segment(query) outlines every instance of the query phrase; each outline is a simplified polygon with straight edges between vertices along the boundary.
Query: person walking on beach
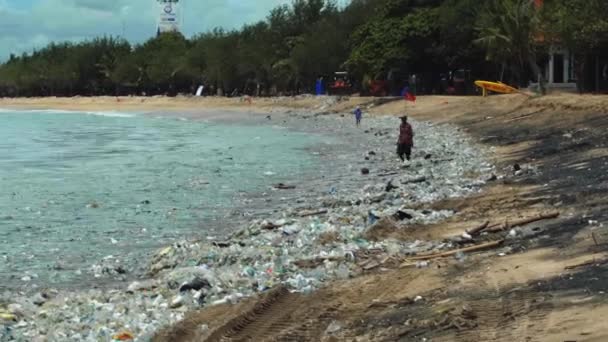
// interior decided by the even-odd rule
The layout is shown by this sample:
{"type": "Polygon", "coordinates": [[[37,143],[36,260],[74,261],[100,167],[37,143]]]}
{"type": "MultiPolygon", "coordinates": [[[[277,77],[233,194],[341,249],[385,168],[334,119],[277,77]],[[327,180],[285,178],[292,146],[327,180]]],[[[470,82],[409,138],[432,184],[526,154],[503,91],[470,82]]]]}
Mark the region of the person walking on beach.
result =
{"type": "Polygon", "coordinates": [[[357,106],[354,112],[355,117],[356,121],[356,126],[360,126],[362,117],[362,113],[363,114],[361,109],[360,106],[357,106]]]}
{"type": "Polygon", "coordinates": [[[407,122],[408,116],[402,116],[401,119],[400,131],[398,140],[397,145],[397,153],[401,160],[405,163],[405,158],[409,161],[411,156],[411,152],[413,145],[413,140],[414,134],[411,125],[407,122]]]}

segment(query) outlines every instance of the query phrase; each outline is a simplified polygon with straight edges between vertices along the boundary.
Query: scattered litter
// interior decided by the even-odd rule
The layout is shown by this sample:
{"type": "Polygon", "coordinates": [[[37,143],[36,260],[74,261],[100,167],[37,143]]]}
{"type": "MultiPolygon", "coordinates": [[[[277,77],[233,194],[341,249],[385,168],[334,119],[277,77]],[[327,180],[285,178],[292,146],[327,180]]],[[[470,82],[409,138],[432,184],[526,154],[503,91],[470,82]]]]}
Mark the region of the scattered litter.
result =
{"type": "Polygon", "coordinates": [[[131,333],[127,331],[123,331],[114,335],[112,338],[117,341],[127,341],[134,340],[135,338],[135,336],[131,333]]]}
{"type": "Polygon", "coordinates": [[[86,208],[87,206],[87,208],[91,208],[95,209],[100,207],[100,205],[98,203],[94,202],[87,204],[86,208]]]}
{"type": "Polygon", "coordinates": [[[327,327],[326,331],[325,329],[325,334],[333,334],[341,330],[342,328],[342,327],[338,322],[334,321],[327,327]]]}
{"type": "Polygon", "coordinates": [[[177,296],[171,301],[170,306],[172,308],[177,308],[183,305],[184,303],[184,297],[180,296],[177,296]]]}
{"type": "Polygon", "coordinates": [[[5,312],[0,311],[0,322],[5,321],[16,321],[17,317],[17,316],[11,313],[5,312]]]}
{"type": "MultiPolygon", "coordinates": [[[[276,185],[287,198],[262,217],[256,216],[232,235],[176,242],[156,252],[146,265],[146,275],[152,279],[133,282],[121,290],[93,289],[74,292],[62,292],[47,299],[41,307],[33,308],[32,298],[20,298],[18,302],[26,314],[38,313],[36,319],[28,320],[28,325],[12,331],[15,340],[30,340],[45,328],[49,331],[47,340],[69,340],[79,334],[79,340],[118,340],[116,332],[126,328],[124,338],[147,340],[159,328],[183,320],[185,312],[205,306],[237,303],[244,298],[282,285],[295,292],[310,293],[332,279],[347,279],[363,272],[377,272],[408,258],[419,269],[430,267],[429,259],[453,255],[460,260],[464,259],[465,253],[498,246],[503,241],[457,250],[452,242],[430,241],[404,241],[390,239],[390,234],[399,233],[403,227],[435,223],[452,216],[454,212],[445,210],[417,209],[433,202],[467,195],[477,192],[493,169],[483,158],[483,154],[450,126],[438,126],[412,121],[418,138],[413,161],[406,170],[402,168],[392,148],[386,148],[396,141],[398,124],[394,118],[372,118],[374,131],[355,143],[352,154],[343,160],[339,172],[344,178],[337,179],[333,174],[324,174],[316,193],[309,194],[303,184],[297,187],[283,183],[276,185]],[[374,175],[367,170],[368,177],[360,177],[361,151],[373,151],[374,175]],[[379,223],[391,220],[393,224],[380,227],[379,223]],[[472,179],[466,175],[484,175],[472,179]],[[427,161],[423,160],[427,154],[431,156],[427,161]]],[[[117,250],[114,257],[102,260],[88,270],[98,278],[118,279],[132,270],[122,264],[121,256],[117,250]]],[[[345,126],[341,118],[318,116],[318,125],[331,132],[345,126]]],[[[332,322],[326,330],[330,335],[343,329],[339,322],[332,322]]],[[[0,311],[0,319],[17,321],[14,313],[0,311]]],[[[477,233],[468,231],[462,235],[469,240],[477,233]]],[[[33,277],[25,274],[21,280],[28,283],[33,277]]],[[[265,170],[264,175],[273,176],[274,172],[265,170]]],[[[415,302],[423,301],[422,296],[416,296],[415,302]]],[[[322,170],[329,170],[334,165],[326,165],[322,170]]],[[[111,238],[112,244],[118,244],[118,240],[111,238]]]]}
{"type": "Polygon", "coordinates": [[[458,252],[454,254],[454,258],[460,262],[462,262],[466,259],[466,255],[462,251],[458,251],[458,252]]]}
{"type": "Polygon", "coordinates": [[[425,268],[429,267],[429,262],[427,261],[419,261],[416,263],[416,267],[420,269],[421,268],[425,268]]]}

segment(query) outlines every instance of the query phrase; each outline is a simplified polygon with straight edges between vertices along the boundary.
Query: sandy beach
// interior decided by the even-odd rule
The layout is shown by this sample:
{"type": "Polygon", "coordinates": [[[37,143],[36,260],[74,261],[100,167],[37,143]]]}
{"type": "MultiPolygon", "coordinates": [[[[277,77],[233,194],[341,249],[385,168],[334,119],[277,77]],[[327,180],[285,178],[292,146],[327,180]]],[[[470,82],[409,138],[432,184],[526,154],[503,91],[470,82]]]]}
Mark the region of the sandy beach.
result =
{"type": "MultiPolygon", "coordinates": [[[[278,98],[255,98],[250,103],[243,98],[207,97],[188,97],[180,96],[171,98],[162,96],[150,97],[80,97],[62,98],[58,97],[46,98],[0,98],[0,107],[5,108],[38,109],[55,109],[89,111],[141,111],[174,110],[197,111],[231,109],[247,110],[252,109],[259,109],[276,110],[284,107],[309,109],[317,106],[322,107],[324,102],[312,96],[304,96],[297,98],[288,97],[278,98]]],[[[327,101],[332,104],[336,101],[332,98],[326,97],[327,101]]]]}
{"type": "Polygon", "coordinates": [[[149,276],[122,288],[65,293],[50,290],[44,293],[41,306],[7,293],[0,302],[0,312],[10,335],[18,340],[98,340],[126,332],[143,341],[154,336],[159,341],[237,340],[246,337],[258,340],[409,340],[422,338],[447,341],[494,340],[560,340],[586,336],[598,341],[608,333],[587,315],[570,318],[592,309],[597,316],[606,312],[602,280],[608,277],[600,266],[606,255],[601,248],[605,218],[606,133],[608,101],[604,96],[554,95],[531,99],[522,95],[487,97],[421,97],[415,104],[396,99],[310,97],[255,99],[251,105],[241,99],[141,98],[3,99],[1,108],[50,108],[86,111],[183,111],[187,116],[217,109],[272,115],[301,130],[334,135],[352,147],[339,157],[330,150],[316,151],[339,171],[323,174],[322,180],[301,192],[286,192],[285,199],[266,219],[252,221],[226,240],[181,243],[159,250],[148,264],[149,276]],[[413,117],[418,139],[413,163],[403,166],[394,157],[395,116],[405,113],[413,117]],[[363,130],[354,130],[349,112],[358,104],[366,110],[363,130]],[[465,233],[485,224],[481,234],[465,233]],[[362,167],[370,170],[368,177],[361,174],[362,167]],[[60,318],[64,323],[49,328],[60,318]],[[377,219],[370,220],[370,210],[377,219]]]}
{"type": "Polygon", "coordinates": [[[432,118],[435,122],[444,121],[458,122],[462,120],[463,116],[486,110],[490,113],[498,111],[508,111],[520,107],[532,107],[540,109],[547,107],[566,110],[580,110],[599,111],[606,110],[606,97],[601,95],[577,95],[557,93],[534,99],[524,95],[493,96],[488,99],[476,96],[461,97],[457,96],[422,96],[414,103],[405,101],[401,98],[382,98],[351,96],[341,97],[303,95],[294,97],[252,98],[251,103],[242,97],[231,98],[221,97],[166,97],[162,96],[148,97],[54,97],[32,98],[0,98],[0,108],[31,109],[55,109],[85,111],[163,111],[179,110],[188,113],[197,112],[204,113],[208,110],[225,110],[261,112],[285,112],[298,109],[311,113],[341,113],[350,111],[359,104],[366,108],[366,112],[373,114],[398,115],[405,112],[424,118],[432,118]]]}
{"type": "Polygon", "coordinates": [[[608,0],[430,1],[389,0],[154,1],[0,0],[5,20],[0,51],[0,342],[241,342],[369,342],[608,342],[608,240],[608,0]]]}

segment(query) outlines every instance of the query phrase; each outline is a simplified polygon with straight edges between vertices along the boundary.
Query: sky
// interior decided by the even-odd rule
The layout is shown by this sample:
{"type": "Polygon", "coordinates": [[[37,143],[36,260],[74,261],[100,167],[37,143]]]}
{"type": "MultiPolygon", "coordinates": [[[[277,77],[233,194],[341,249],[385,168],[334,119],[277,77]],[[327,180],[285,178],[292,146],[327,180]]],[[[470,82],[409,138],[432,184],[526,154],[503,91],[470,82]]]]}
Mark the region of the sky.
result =
{"type": "MultiPolygon", "coordinates": [[[[20,54],[46,45],[52,41],[78,41],[104,35],[122,36],[135,43],[144,41],[155,35],[157,23],[161,7],[156,0],[0,0],[0,42],[0,60],[6,60],[11,53],[20,54]]],[[[255,22],[265,18],[271,9],[279,5],[292,2],[289,0],[180,0],[181,12],[183,22],[182,31],[187,37],[219,26],[227,29],[240,28],[243,24],[255,22]]]]}

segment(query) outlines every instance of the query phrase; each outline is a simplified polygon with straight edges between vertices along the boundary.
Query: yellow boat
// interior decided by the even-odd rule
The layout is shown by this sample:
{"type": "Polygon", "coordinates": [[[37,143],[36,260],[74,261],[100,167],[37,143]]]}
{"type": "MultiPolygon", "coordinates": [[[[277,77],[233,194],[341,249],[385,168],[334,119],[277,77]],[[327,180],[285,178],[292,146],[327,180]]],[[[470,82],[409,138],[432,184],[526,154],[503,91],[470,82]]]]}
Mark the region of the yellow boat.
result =
{"type": "Polygon", "coordinates": [[[517,89],[507,85],[501,82],[494,82],[478,80],[474,82],[476,86],[482,88],[483,92],[483,96],[487,96],[487,91],[490,91],[498,93],[509,94],[519,92],[517,89]]]}

